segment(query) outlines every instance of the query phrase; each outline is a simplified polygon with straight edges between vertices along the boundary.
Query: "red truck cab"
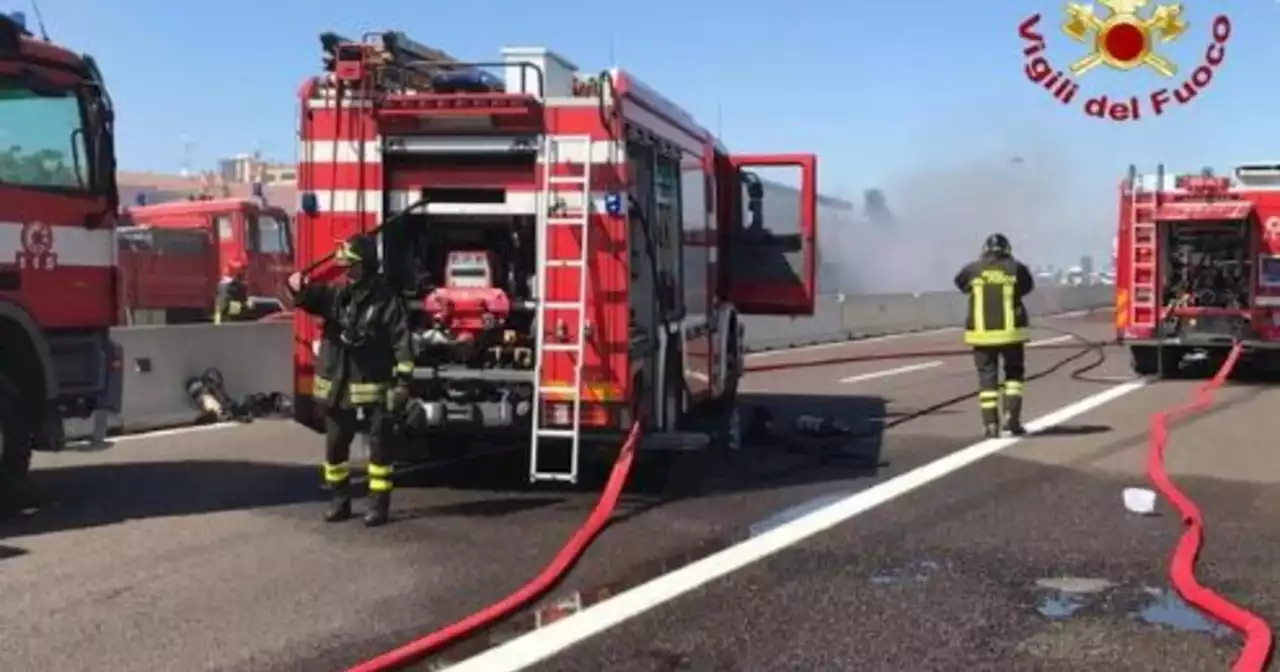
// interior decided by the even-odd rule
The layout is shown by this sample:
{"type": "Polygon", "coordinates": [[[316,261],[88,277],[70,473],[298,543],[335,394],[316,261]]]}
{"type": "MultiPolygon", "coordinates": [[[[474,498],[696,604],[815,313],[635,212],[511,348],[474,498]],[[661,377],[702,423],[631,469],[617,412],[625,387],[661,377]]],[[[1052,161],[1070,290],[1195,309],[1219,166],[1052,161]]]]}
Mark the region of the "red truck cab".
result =
{"type": "Polygon", "coordinates": [[[208,321],[212,313],[217,284],[237,262],[244,265],[251,295],[260,304],[279,311],[286,278],[291,271],[293,259],[292,227],[287,211],[252,199],[223,198],[219,199],[200,199],[136,206],[125,210],[124,217],[133,228],[120,236],[120,254],[122,303],[130,323],[175,323],[208,321]]]}
{"type": "Polygon", "coordinates": [[[55,450],[63,447],[63,418],[90,416],[94,410],[119,411],[121,392],[120,352],[108,335],[117,318],[115,241],[113,232],[118,205],[112,104],[94,59],[32,36],[20,15],[0,16],[0,128],[6,135],[0,146],[0,354],[0,493],[18,484],[27,474],[32,450],[55,450]]]}

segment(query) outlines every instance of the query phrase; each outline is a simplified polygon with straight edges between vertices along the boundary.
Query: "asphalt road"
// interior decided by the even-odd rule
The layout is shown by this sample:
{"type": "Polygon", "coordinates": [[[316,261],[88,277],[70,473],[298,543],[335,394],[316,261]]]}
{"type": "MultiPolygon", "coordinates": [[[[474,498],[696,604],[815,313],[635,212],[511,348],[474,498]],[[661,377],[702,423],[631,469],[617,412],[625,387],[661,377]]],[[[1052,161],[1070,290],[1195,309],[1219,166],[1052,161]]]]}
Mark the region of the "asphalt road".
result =
{"type": "MultiPolygon", "coordinates": [[[[0,670],[335,670],[467,615],[517,587],[546,563],[594,504],[594,492],[524,488],[518,460],[494,458],[429,475],[396,493],[397,523],[378,530],[319,522],[318,437],[287,423],[264,422],[244,427],[120,441],[108,452],[40,456],[35,500],[0,525],[0,670]]],[[[577,646],[540,667],[547,670],[1080,669],[1223,670],[1234,640],[1143,621],[1147,601],[1156,603],[1177,520],[1127,516],[1120,503],[1120,488],[1139,481],[1146,413],[1187,396],[1193,383],[1177,381],[1147,387],[1072,422],[1069,431],[1033,439],[577,646]],[[1097,590],[1084,599],[1038,587],[1066,576],[1097,590]]],[[[753,363],[858,355],[884,356],[870,361],[762,374],[748,378],[743,404],[770,408],[781,426],[797,413],[827,412],[856,428],[861,438],[830,444],[776,438],[686,462],[669,480],[645,468],[619,517],[542,606],[574,598],[592,600],[733,542],[799,508],[865,488],[977,441],[976,401],[967,398],[975,386],[969,357],[905,355],[956,346],[958,334],[949,332],[759,357],[753,363]]],[[[1253,438],[1266,435],[1269,389],[1241,386],[1223,391],[1223,409],[1180,428],[1170,448],[1175,475],[1205,507],[1211,531],[1202,577],[1274,617],[1276,531],[1264,529],[1279,507],[1280,460],[1253,438]]],[[[1129,377],[1121,352],[1087,353],[1029,385],[1028,417],[1058,408],[1129,377]]],[[[534,623],[527,611],[504,626],[443,653],[454,661],[534,623]]],[[[1034,373],[1075,354],[1060,341],[1034,350],[1028,364],[1034,373]]],[[[1105,338],[1107,327],[1094,318],[1049,321],[1092,338],[1105,338]]],[[[1059,333],[1037,332],[1038,340],[1063,339],[1059,333]]]]}

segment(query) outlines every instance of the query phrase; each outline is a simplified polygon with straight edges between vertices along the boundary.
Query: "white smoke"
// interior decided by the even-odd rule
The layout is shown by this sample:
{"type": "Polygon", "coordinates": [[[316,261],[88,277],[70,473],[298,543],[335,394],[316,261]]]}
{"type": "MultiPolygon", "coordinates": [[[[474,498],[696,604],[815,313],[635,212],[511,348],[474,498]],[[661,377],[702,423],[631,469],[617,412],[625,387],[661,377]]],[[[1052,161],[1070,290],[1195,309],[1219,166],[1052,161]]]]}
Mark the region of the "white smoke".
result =
{"type": "Polygon", "coordinates": [[[1028,266],[1055,259],[1078,258],[1087,240],[1098,237],[1100,223],[1115,209],[1114,191],[1103,191],[1084,204],[1073,198],[1068,161],[1051,147],[1033,142],[1021,149],[925,166],[886,179],[883,189],[887,206],[895,221],[871,221],[864,215],[861,197],[852,199],[861,205],[853,222],[820,227],[822,251],[825,263],[838,266],[841,290],[852,293],[893,293],[950,289],[953,275],[964,264],[976,258],[986,235],[1001,231],[1012,241],[1015,255],[1028,266]]]}

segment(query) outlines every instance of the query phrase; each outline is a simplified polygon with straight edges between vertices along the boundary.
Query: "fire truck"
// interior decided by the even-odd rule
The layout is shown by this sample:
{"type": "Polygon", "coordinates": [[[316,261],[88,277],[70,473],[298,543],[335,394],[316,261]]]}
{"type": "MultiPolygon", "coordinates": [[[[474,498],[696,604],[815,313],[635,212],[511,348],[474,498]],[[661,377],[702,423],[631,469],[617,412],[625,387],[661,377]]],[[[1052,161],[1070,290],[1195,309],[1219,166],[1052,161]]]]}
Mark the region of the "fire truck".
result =
{"type": "Polygon", "coordinates": [[[1167,174],[1161,165],[1153,175],[1140,175],[1135,167],[1121,186],[1118,236],[1115,242],[1115,325],[1118,339],[1129,346],[1134,373],[1145,375],[1176,371],[1186,355],[1221,357],[1236,341],[1242,342],[1248,357],[1260,365],[1273,366],[1280,351],[1280,162],[1236,165],[1232,177],[1217,176],[1209,169],[1197,174],[1167,174]]]}
{"type": "Polygon", "coordinates": [[[247,282],[259,317],[282,310],[285,281],[292,269],[292,231],[287,211],[254,198],[201,198],[148,205],[143,203],[125,210],[117,229],[119,258],[121,305],[126,325],[208,322],[212,315],[217,284],[236,262],[245,264],[247,282]]]}
{"type": "MultiPolygon", "coordinates": [[[[383,32],[355,41],[330,33],[321,36],[326,72],[301,86],[299,265],[306,269],[331,253],[337,240],[362,231],[377,231],[386,275],[412,308],[417,358],[412,402],[401,431],[424,440],[403,442],[430,451],[482,441],[527,441],[530,480],[576,482],[583,446],[614,445],[636,420],[643,422],[646,449],[690,450],[708,445],[708,436],[688,428],[687,420],[702,409],[732,405],[743,368],[742,315],[812,315],[815,300],[816,158],[812,154],[733,155],[690,115],[627,71],[611,69],[589,78],[568,60],[546,48],[503,48],[498,62],[465,63],[396,32],[383,32]],[[766,185],[751,168],[788,166],[801,177],[789,205],[766,202],[766,185]]],[[[321,333],[314,317],[296,315],[296,419],[318,429],[320,418],[310,393],[321,333]]],[[[313,280],[332,280],[337,272],[324,264],[313,280]]]]}
{"type": "Polygon", "coordinates": [[[0,127],[6,135],[0,154],[0,495],[19,483],[28,472],[32,450],[55,450],[63,447],[63,417],[88,417],[94,409],[118,410],[121,396],[120,351],[109,339],[109,329],[117,320],[114,220],[118,205],[111,102],[96,62],[28,33],[21,15],[0,16],[0,127]]]}

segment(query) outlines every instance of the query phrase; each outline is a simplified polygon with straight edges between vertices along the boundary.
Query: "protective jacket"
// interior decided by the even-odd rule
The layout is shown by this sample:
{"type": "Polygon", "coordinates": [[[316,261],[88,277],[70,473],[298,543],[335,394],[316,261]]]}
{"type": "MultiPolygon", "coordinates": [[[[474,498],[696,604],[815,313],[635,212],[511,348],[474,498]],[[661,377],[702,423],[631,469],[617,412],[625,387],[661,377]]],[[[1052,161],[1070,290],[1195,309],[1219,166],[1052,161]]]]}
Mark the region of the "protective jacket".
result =
{"type": "Polygon", "coordinates": [[[373,275],[353,284],[337,286],[318,284],[307,285],[294,295],[296,307],[322,318],[322,339],[317,359],[313,393],[316,399],[331,407],[353,407],[387,403],[390,384],[397,381],[406,382],[412,377],[413,361],[407,311],[401,298],[380,276],[373,275]]]}
{"type": "Polygon", "coordinates": [[[956,288],[968,294],[969,308],[965,328],[965,343],[972,346],[998,346],[1022,343],[1028,340],[1027,329],[1029,321],[1023,298],[1034,290],[1034,279],[1026,266],[1010,256],[984,255],[982,258],[963,267],[955,277],[956,288]]]}
{"type": "Polygon", "coordinates": [[[215,304],[214,323],[241,321],[251,318],[249,303],[248,285],[243,279],[236,277],[224,277],[218,282],[215,304]]]}

